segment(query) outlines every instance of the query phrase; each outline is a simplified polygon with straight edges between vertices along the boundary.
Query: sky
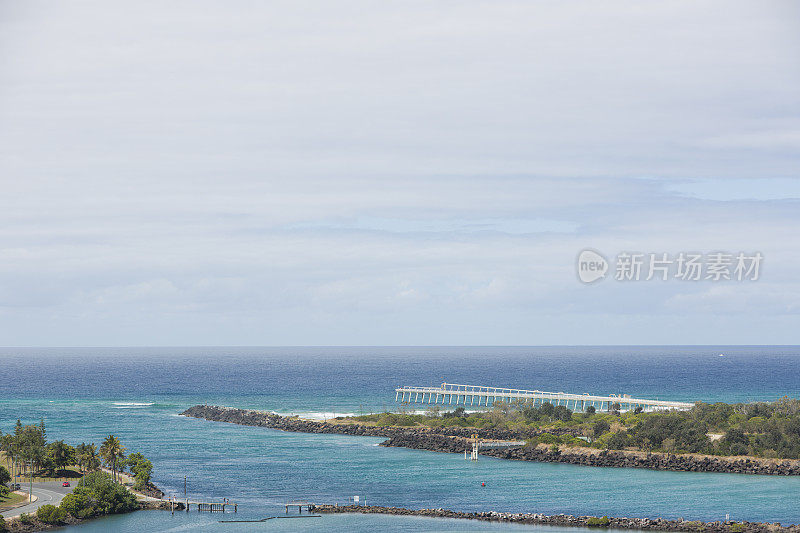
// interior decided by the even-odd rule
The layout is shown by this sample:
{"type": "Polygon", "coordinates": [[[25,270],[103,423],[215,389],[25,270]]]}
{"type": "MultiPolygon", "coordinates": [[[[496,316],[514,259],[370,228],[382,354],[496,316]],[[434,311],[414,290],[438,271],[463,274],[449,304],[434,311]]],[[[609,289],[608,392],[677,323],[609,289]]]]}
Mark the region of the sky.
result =
{"type": "Polygon", "coordinates": [[[800,344],[800,4],[793,1],[391,1],[149,2],[0,0],[0,346],[265,345],[800,344]],[[757,281],[615,280],[613,259],[623,253],[761,252],[763,260],[757,281]],[[589,247],[613,262],[609,276],[589,285],[578,280],[575,258],[589,247]]]}

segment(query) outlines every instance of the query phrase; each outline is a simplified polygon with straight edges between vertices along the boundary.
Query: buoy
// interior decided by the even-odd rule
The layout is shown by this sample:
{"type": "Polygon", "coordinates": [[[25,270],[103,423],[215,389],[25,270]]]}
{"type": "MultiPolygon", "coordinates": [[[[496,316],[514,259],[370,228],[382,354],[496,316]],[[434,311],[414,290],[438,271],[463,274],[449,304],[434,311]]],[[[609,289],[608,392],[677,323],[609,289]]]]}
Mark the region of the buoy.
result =
{"type": "Polygon", "coordinates": [[[482,484],[482,487],[485,487],[485,482],[482,482],[481,486],[482,484]]]}

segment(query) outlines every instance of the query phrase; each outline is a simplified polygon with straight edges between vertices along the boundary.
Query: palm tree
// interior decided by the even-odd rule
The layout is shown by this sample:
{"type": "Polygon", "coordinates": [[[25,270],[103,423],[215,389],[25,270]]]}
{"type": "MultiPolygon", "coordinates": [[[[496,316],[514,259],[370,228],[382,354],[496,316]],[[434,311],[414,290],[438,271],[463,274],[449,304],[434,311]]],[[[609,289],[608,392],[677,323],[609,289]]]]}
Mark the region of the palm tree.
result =
{"type": "Polygon", "coordinates": [[[125,447],[121,445],[120,440],[112,434],[106,437],[100,448],[100,454],[106,465],[111,467],[114,480],[118,480],[117,471],[117,466],[125,457],[125,447]]]}
{"type": "Polygon", "coordinates": [[[85,457],[84,457],[86,445],[85,442],[83,442],[75,446],[75,460],[76,464],[81,472],[83,472],[83,468],[85,457]]]}
{"type": "Polygon", "coordinates": [[[93,442],[86,447],[85,466],[88,471],[92,472],[98,470],[100,467],[100,461],[97,449],[93,442]]]}
{"type": "Polygon", "coordinates": [[[96,470],[99,466],[98,452],[96,446],[92,443],[90,444],[82,443],[76,447],[76,459],[82,471],[91,471],[96,470]]]}

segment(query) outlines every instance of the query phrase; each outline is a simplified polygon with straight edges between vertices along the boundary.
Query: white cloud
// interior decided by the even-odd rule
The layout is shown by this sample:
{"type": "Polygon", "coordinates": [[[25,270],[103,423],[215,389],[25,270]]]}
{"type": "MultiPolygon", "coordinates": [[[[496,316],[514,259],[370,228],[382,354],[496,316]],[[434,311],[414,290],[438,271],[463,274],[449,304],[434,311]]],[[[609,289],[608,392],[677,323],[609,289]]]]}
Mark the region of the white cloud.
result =
{"type": "Polygon", "coordinates": [[[797,212],[798,122],[797,9],[792,2],[571,3],[501,2],[273,2],[223,7],[215,2],[60,3],[33,1],[0,5],[0,344],[125,344],[526,343],[665,342],[664,319],[678,333],[669,342],[796,341],[792,300],[799,299],[793,269],[800,259],[797,212]],[[690,249],[762,250],[769,267],[757,289],[641,285],[584,287],[574,278],[574,255],[588,245],[610,254],[629,249],[672,252],[690,249]],[[696,317],[681,317],[678,304],[716,299],[732,312],[719,314],[719,305],[700,305],[698,313],[719,322],[711,334],[696,317]],[[774,322],[748,319],[751,307],[774,322]],[[596,327],[597,316],[613,325],[607,331],[596,327]]]}

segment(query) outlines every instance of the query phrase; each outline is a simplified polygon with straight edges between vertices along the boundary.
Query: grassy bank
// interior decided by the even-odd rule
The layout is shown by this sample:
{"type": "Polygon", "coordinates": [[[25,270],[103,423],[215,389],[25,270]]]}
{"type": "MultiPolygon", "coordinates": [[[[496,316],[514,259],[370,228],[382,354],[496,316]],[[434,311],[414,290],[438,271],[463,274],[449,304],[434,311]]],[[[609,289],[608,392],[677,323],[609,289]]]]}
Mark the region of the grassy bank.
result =
{"type": "Polygon", "coordinates": [[[28,501],[28,496],[23,494],[18,494],[14,492],[8,492],[6,495],[0,494],[0,513],[10,509],[18,506],[28,501]]]}

